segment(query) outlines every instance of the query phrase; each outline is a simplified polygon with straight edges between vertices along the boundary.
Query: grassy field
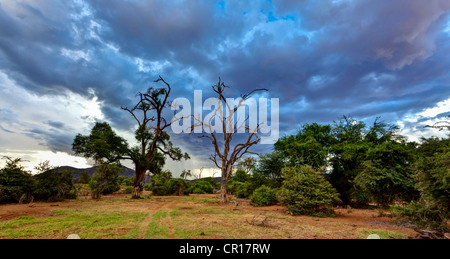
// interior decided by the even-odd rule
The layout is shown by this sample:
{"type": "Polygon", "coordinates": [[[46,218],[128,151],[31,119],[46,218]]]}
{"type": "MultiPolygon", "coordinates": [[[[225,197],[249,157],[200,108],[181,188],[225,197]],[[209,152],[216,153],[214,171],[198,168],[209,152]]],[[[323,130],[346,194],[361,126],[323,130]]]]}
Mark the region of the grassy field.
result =
{"type": "Polygon", "coordinates": [[[370,234],[377,234],[384,238],[406,238],[417,233],[411,229],[396,225],[392,219],[376,210],[345,209],[336,208],[337,216],[332,218],[320,218],[301,216],[292,216],[286,213],[282,206],[254,207],[245,199],[235,199],[233,203],[221,205],[216,195],[194,195],[182,197],[173,196],[163,197],[149,196],[139,200],[131,200],[130,195],[117,194],[103,197],[98,201],[86,197],[55,203],[44,203],[0,205],[0,238],[7,239],[64,239],[70,234],[77,234],[83,239],[248,239],[311,239],[315,238],[326,239],[350,239],[365,238],[370,234]]]}

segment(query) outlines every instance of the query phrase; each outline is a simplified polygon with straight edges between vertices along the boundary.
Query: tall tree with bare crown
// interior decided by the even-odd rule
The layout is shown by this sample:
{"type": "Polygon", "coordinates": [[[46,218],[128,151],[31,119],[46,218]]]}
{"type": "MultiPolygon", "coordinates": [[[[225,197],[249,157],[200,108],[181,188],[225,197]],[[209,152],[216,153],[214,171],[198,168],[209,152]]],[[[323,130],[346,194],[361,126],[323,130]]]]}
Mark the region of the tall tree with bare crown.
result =
{"type": "Polygon", "coordinates": [[[254,92],[261,91],[269,91],[266,89],[254,89],[247,94],[243,95],[231,104],[227,100],[224,93],[229,86],[225,85],[219,77],[218,83],[212,86],[213,91],[218,95],[216,107],[213,115],[205,118],[197,117],[194,113],[194,123],[192,126],[191,134],[198,127],[203,127],[208,134],[198,136],[201,138],[208,138],[214,147],[214,154],[209,157],[221,171],[221,203],[227,203],[227,197],[226,186],[228,181],[231,177],[234,164],[246,154],[257,154],[248,150],[261,141],[257,134],[261,124],[260,123],[252,126],[247,126],[247,121],[249,121],[249,117],[245,117],[245,107],[243,107],[254,92]],[[242,143],[232,144],[233,137],[238,133],[244,133],[248,134],[242,143]],[[220,129],[223,135],[223,139],[219,139],[218,132],[212,129],[220,129]],[[224,115],[222,102],[225,102],[225,117],[224,115]],[[239,108],[244,108],[244,114],[237,112],[242,110],[239,108]],[[234,119],[237,114],[236,122],[234,119]]]}

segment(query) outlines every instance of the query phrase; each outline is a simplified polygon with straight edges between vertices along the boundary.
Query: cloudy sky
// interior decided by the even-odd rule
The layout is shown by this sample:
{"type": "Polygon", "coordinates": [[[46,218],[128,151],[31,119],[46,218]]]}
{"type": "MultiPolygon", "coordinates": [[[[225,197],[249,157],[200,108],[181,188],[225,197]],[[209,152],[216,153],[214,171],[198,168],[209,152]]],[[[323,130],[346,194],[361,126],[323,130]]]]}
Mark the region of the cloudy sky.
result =
{"type": "MultiPolygon", "coordinates": [[[[71,145],[76,133],[88,134],[95,121],[107,121],[122,136],[133,141],[133,119],[119,107],[135,105],[137,93],[155,85],[153,81],[160,75],[173,86],[172,98],[183,97],[193,101],[193,90],[202,90],[205,97],[212,96],[211,86],[221,77],[230,88],[230,97],[236,97],[257,87],[270,89],[265,97],[280,99],[280,135],[292,134],[301,124],[310,122],[331,123],[343,115],[350,115],[369,124],[377,117],[400,126],[403,134],[413,140],[421,136],[445,135],[422,126],[444,119],[450,112],[450,0],[301,0],[205,1],[187,0],[166,1],[110,0],[0,0],[0,155],[24,159],[28,168],[47,159],[54,165],[69,165],[84,168],[91,162],[73,155],[71,145]]],[[[168,163],[168,167],[177,176],[182,170],[213,166],[207,159],[213,150],[208,140],[184,135],[172,135],[173,141],[193,158],[186,162],[168,163]]],[[[255,150],[269,153],[271,145],[260,145],[255,150]]]]}

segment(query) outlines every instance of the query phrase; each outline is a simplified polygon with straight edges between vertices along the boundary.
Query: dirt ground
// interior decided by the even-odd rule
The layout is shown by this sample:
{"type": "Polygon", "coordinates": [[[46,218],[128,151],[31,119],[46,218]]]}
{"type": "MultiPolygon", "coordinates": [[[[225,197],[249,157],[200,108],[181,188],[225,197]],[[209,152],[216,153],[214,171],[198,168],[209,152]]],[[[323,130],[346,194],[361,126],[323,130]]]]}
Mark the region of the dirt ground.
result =
{"type": "Polygon", "coordinates": [[[140,223],[140,237],[144,238],[145,232],[152,220],[152,214],[163,209],[170,215],[176,208],[178,215],[189,217],[191,223],[171,222],[177,218],[167,217],[165,222],[169,232],[167,238],[221,238],[230,236],[221,234],[222,232],[242,230],[231,237],[233,237],[256,238],[312,238],[329,239],[334,238],[347,239],[362,238],[373,230],[399,234],[405,237],[418,235],[418,233],[408,226],[399,225],[389,216],[389,212],[381,212],[375,209],[363,209],[335,208],[336,217],[322,218],[303,216],[290,216],[283,207],[278,205],[263,207],[254,207],[249,204],[249,200],[231,198],[231,202],[227,204],[218,204],[218,195],[191,195],[187,197],[170,196],[166,197],[153,197],[145,201],[137,202],[124,195],[116,195],[104,196],[98,201],[92,200],[88,197],[82,197],[75,200],[53,203],[36,202],[31,204],[22,204],[0,205],[0,223],[22,216],[41,218],[55,217],[53,210],[81,210],[92,207],[100,211],[116,210],[130,212],[146,212],[149,216],[140,223]],[[197,230],[198,233],[181,236],[179,228],[198,230],[200,224],[203,227],[219,225],[224,229],[206,235],[204,231],[197,230]],[[206,214],[202,211],[213,210],[217,211],[212,214],[206,214]]]}

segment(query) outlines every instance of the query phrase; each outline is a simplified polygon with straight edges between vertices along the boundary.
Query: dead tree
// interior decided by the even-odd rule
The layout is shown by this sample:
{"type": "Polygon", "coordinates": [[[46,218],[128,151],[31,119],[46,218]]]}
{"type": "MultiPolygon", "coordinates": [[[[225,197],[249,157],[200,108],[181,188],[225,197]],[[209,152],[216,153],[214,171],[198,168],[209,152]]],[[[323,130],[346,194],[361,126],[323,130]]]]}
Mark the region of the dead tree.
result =
{"type": "Polygon", "coordinates": [[[129,112],[136,121],[138,125],[135,136],[139,143],[139,145],[129,150],[127,157],[122,157],[122,159],[131,159],[135,165],[135,173],[134,186],[132,194],[132,198],[136,199],[140,198],[140,194],[142,191],[142,183],[146,173],[152,166],[158,158],[158,153],[169,156],[173,160],[178,161],[183,158],[188,159],[189,157],[186,153],[182,154],[181,149],[173,146],[169,135],[164,131],[171,126],[173,121],[167,121],[162,114],[165,108],[170,107],[171,103],[168,99],[171,91],[171,87],[161,76],[154,82],[164,82],[165,88],[149,88],[146,93],[138,93],[139,101],[132,109],[125,107],[120,108],[129,112]]]}
{"type": "Polygon", "coordinates": [[[213,116],[208,120],[203,121],[201,117],[194,117],[194,125],[192,126],[191,133],[193,132],[196,127],[203,127],[209,130],[209,134],[198,136],[202,138],[209,138],[214,147],[214,154],[210,156],[210,160],[214,162],[217,167],[221,170],[221,202],[226,204],[227,200],[226,184],[231,177],[234,164],[245,154],[257,154],[248,150],[251,149],[249,148],[259,143],[260,139],[257,134],[260,124],[257,124],[256,127],[251,128],[245,124],[249,120],[249,116],[238,124],[238,121],[243,118],[237,118],[236,122],[234,122],[235,114],[237,113],[238,109],[245,105],[245,101],[250,98],[251,94],[258,91],[269,91],[266,89],[255,89],[247,94],[241,96],[237,104],[235,105],[230,105],[227,100],[224,94],[225,89],[230,87],[224,84],[219,77],[218,83],[212,87],[213,91],[218,95],[218,106],[215,110],[213,116]],[[232,138],[244,127],[246,133],[248,134],[245,142],[232,145],[232,138]],[[218,119],[222,130],[223,140],[218,138],[218,133],[213,130],[212,119],[218,119]],[[224,102],[226,107],[227,115],[223,116],[223,108],[222,102],[224,102]]]}
{"type": "MultiPolygon", "coordinates": [[[[440,121],[435,123],[435,124],[431,125],[427,125],[423,128],[432,128],[439,129],[441,131],[445,129],[449,131],[450,131],[450,120],[446,121],[440,121]]],[[[450,118],[450,114],[448,117],[450,118]]]]}

